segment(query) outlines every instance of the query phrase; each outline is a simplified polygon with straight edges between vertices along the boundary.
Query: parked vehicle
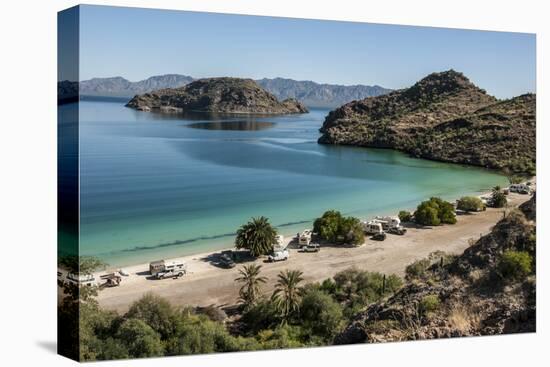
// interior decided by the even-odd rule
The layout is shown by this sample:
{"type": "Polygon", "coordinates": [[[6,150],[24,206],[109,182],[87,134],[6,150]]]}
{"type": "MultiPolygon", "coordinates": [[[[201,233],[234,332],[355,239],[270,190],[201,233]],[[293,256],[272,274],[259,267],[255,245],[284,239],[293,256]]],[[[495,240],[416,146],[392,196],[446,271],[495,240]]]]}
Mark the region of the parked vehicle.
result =
{"type": "Polygon", "coordinates": [[[382,224],[376,221],[371,221],[367,222],[362,222],[364,232],[369,235],[379,234],[380,233],[384,233],[382,224]]]}
{"type": "Polygon", "coordinates": [[[187,273],[187,265],[184,261],[180,260],[161,260],[150,263],[150,270],[151,274],[158,279],[162,279],[172,277],[178,277],[182,276],[187,273]]]}
{"type": "Polygon", "coordinates": [[[404,235],[407,231],[407,229],[402,226],[397,226],[399,227],[391,227],[386,231],[389,233],[399,235],[404,235]]]}
{"type": "Polygon", "coordinates": [[[91,286],[96,285],[96,281],[94,275],[92,274],[82,274],[68,273],[66,277],[66,281],[73,284],[81,286],[91,286]]]}
{"type": "Polygon", "coordinates": [[[401,222],[398,216],[376,216],[374,220],[372,221],[377,222],[382,224],[384,230],[388,230],[390,228],[395,227],[399,227],[401,222]]]}
{"type": "Polygon", "coordinates": [[[122,280],[121,276],[115,273],[112,273],[100,276],[101,279],[106,281],[99,286],[103,287],[114,287],[119,286],[122,280]]]}
{"type": "Polygon", "coordinates": [[[408,231],[404,227],[400,225],[401,222],[398,216],[378,216],[372,221],[375,223],[380,223],[384,231],[388,233],[400,235],[404,235],[408,231]]]}
{"type": "Polygon", "coordinates": [[[299,245],[309,245],[310,241],[311,243],[312,234],[312,230],[308,229],[307,229],[303,231],[300,236],[298,242],[299,245]]]}
{"type": "Polygon", "coordinates": [[[320,244],[316,243],[309,243],[311,244],[301,246],[301,251],[304,252],[319,252],[321,247],[320,244]]]}
{"type": "Polygon", "coordinates": [[[222,253],[219,259],[219,265],[225,268],[234,268],[236,265],[232,257],[229,253],[225,252],[227,253],[222,253]]]}
{"type": "Polygon", "coordinates": [[[275,251],[270,255],[268,256],[268,260],[269,262],[284,261],[288,260],[289,256],[289,251],[287,250],[283,250],[281,251],[275,251]]]}
{"type": "Polygon", "coordinates": [[[383,233],[378,233],[373,235],[371,238],[373,240],[379,241],[383,241],[385,240],[387,235],[386,234],[385,232],[381,232],[383,233]]]}
{"type": "Polygon", "coordinates": [[[513,184],[509,186],[509,191],[521,194],[530,194],[531,190],[530,186],[529,186],[525,184],[513,184]]]}

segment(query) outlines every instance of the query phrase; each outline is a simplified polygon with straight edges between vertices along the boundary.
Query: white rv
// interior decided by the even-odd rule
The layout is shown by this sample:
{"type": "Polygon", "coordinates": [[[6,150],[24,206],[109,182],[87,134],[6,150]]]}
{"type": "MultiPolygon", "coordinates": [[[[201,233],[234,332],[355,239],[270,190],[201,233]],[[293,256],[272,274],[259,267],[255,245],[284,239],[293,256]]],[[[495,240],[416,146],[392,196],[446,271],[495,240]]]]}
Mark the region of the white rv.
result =
{"type": "Polygon", "coordinates": [[[303,231],[299,237],[299,241],[298,244],[301,245],[309,245],[311,241],[312,237],[312,231],[313,230],[307,229],[303,231]]]}
{"type": "Polygon", "coordinates": [[[271,262],[284,261],[288,260],[289,256],[289,251],[285,249],[285,250],[278,251],[274,251],[273,254],[269,255],[268,257],[268,261],[271,262]]]}
{"type": "Polygon", "coordinates": [[[401,226],[400,225],[400,221],[399,217],[395,216],[376,216],[374,220],[374,221],[379,223],[382,224],[384,230],[388,230],[389,228],[393,228],[401,226]]]}
{"type": "Polygon", "coordinates": [[[381,223],[376,221],[363,221],[362,223],[364,232],[369,235],[380,234],[378,233],[383,233],[383,227],[381,223]]]}
{"type": "Polygon", "coordinates": [[[66,277],[67,282],[72,283],[76,285],[83,286],[90,286],[97,285],[95,278],[93,274],[82,274],[68,273],[66,277]]]}

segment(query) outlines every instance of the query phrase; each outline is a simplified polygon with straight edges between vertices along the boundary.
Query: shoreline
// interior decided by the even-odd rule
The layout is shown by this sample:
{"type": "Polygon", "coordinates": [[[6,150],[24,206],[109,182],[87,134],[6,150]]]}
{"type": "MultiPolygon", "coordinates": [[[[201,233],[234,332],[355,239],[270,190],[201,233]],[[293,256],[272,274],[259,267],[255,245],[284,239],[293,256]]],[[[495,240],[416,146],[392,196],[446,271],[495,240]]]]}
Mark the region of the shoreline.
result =
{"type": "MultiPolygon", "coordinates": [[[[161,256],[147,256],[147,263],[143,260],[138,260],[120,261],[114,264],[107,263],[106,271],[115,271],[119,269],[128,269],[137,266],[148,266],[149,262],[163,259],[186,259],[194,257],[211,255],[222,251],[235,249],[233,241],[236,234],[222,236],[227,238],[227,242],[225,239],[219,243],[214,240],[208,242],[212,243],[205,249],[190,253],[186,253],[185,249],[178,249],[179,254],[161,256]]],[[[378,211],[375,213],[357,213],[357,211],[341,211],[343,215],[356,217],[362,220],[368,220],[374,218],[375,215],[396,215],[401,210],[406,210],[412,213],[417,207],[398,207],[394,208],[389,208],[378,211]]],[[[296,233],[313,226],[314,218],[310,221],[304,221],[288,226],[290,228],[286,230],[287,225],[274,226],[279,229],[283,227],[283,230],[278,230],[278,234],[284,235],[286,245],[289,241],[287,237],[296,235],[296,233]]],[[[483,197],[492,192],[481,189],[480,190],[467,192],[460,195],[460,197],[469,196],[483,197]]],[[[441,197],[445,200],[452,202],[459,198],[454,196],[448,197],[440,193],[432,195],[441,197]]],[[[428,196],[421,200],[428,200],[428,196]]],[[[529,179],[534,181],[534,178],[529,179]]],[[[322,212],[317,215],[322,215],[322,212]]]]}
{"type": "MultiPolygon", "coordinates": [[[[528,200],[531,195],[509,194],[509,208],[489,208],[483,212],[457,216],[457,224],[434,227],[409,227],[405,236],[389,235],[385,241],[380,242],[367,239],[363,245],[356,247],[349,247],[325,245],[319,253],[299,253],[291,243],[291,255],[288,261],[264,264],[265,256],[252,261],[238,264],[235,268],[229,269],[220,268],[213,263],[213,258],[220,250],[173,258],[186,261],[188,268],[188,274],[179,279],[152,280],[148,278],[149,263],[143,263],[121,268],[131,275],[122,278],[120,287],[106,288],[99,292],[98,301],[103,308],[120,311],[126,311],[130,304],[148,292],[156,293],[166,298],[176,305],[186,305],[201,306],[216,305],[221,306],[235,303],[238,297],[238,285],[234,281],[242,264],[255,263],[262,264],[262,274],[270,279],[263,287],[264,293],[272,289],[278,272],[285,269],[298,269],[304,272],[305,282],[322,281],[340,271],[353,266],[370,271],[377,271],[388,274],[395,273],[402,276],[406,266],[412,262],[426,256],[431,252],[439,250],[452,254],[459,254],[470,246],[470,242],[489,232],[493,226],[502,216],[503,210],[509,210],[528,200]]],[[[96,279],[108,271],[95,272],[96,279]]],[[[285,237],[286,245],[292,241],[292,237],[285,237]]],[[[484,196],[489,193],[485,192],[477,196],[484,196]]],[[[536,176],[532,180],[536,183],[536,176]]]]}

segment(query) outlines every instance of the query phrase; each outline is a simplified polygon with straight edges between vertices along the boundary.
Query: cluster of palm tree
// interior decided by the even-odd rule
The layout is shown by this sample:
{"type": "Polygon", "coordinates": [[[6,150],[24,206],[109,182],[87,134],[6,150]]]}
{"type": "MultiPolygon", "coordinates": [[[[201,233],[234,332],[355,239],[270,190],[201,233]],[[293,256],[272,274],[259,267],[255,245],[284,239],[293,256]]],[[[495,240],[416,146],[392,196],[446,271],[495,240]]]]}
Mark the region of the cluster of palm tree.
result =
{"type": "MultiPolygon", "coordinates": [[[[300,284],[304,280],[302,271],[296,270],[288,270],[288,269],[278,274],[274,292],[271,297],[271,299],[279,311],[283,322],[287,322],[291,316],[297,312],[300,304],[303,293],[303,289],[300,284]]],[[[261,297],[261,285],[267,282],[267,278],[260,275],[262,265],[253,264],[242,266],[239,270],[240,276],[234,280],[243,284],[239,291],[240,301],[246,308],[252,307],[261,297]]]]}

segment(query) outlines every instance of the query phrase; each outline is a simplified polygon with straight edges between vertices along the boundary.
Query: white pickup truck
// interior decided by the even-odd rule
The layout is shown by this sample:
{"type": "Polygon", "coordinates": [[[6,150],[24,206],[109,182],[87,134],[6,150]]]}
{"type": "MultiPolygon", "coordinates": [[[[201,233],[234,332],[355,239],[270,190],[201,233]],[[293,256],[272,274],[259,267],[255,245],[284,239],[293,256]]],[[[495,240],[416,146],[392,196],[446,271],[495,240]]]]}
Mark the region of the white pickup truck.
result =
{"type": "Polygon", "coordinates": [[[288,260],[289,256],[289,251],[285,249],[285,250],[278,251],[274,251],[271,255],[268,256],[268,260],[269,262],[284,261],[288,260]]]}

